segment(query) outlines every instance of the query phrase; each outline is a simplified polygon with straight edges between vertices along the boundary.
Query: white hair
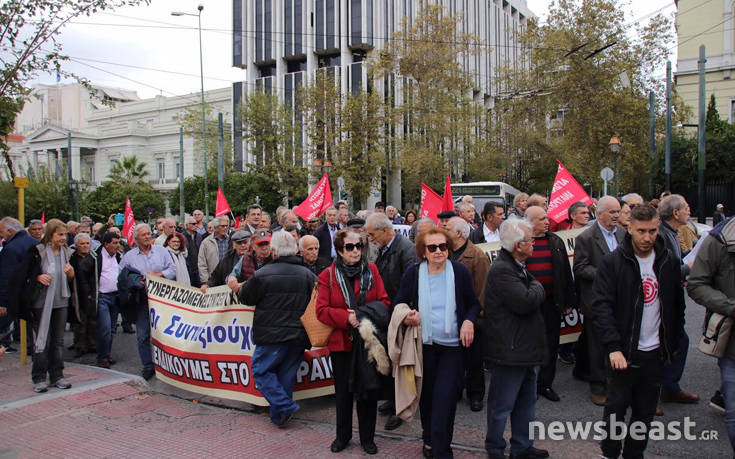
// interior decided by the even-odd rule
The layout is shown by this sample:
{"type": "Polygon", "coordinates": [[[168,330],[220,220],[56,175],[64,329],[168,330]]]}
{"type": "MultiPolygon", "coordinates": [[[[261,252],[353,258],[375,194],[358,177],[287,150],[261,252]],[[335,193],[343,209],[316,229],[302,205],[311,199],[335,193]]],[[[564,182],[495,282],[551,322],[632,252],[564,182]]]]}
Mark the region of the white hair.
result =
{"type": "Polygon", "coordinates": [[[467,211],[471,209],[475,209],[474,204],[463,201],[461,201],[456,204],[455,205],[455,209],[460,212],[462,212],[467,211]]]}
{"type": "Polygon", "coordinates": [[[526,220],[511,216],[500,225],[499,230],[499,235],[501,247],[510,252],[513,252],[517,243],[524,240],[526,236],[523,228],[532,229],[531,225],[526,220]]]}
{"type": "Polygon", "coordinates": [[[273,257],[276,258],[296,255],[298,251],[296,242],[293,236],[289,232],[283,231],[278,231],[273,234],[270,244],[273,257]]]}
{"type": "Polygon", "coordinates": [[[622,201],[629,204],[628,200],[629,201],[631,198],[638,199],[642,204],[644,201],[643,197],[640,194],[636,193],[628,193],[621,198],[622,201]]]}
{"type": "Polygon", "coordinates": [[[602,197],[598,200],[597,209],[597,213],[602,213],[608,210],[609,206],[613,204],[618,203],[618,199],[613,196],[606,195],[602,197]]]}
{"type": "Polygon", "coordinates": [[[373,229],[378,230],[385,228],[392,231],[393,226],[390,220],[385,213],[372,213],[366,220],[365,227],[372,226],[373,229]]]}
{"type": "Polygon", "coordinates": [[[91,244],[91,238],[89,234],[87,233],[78,233],[74,238],[74,244],[76,245],[80,240],[85,239],[89,240],[91,244]]]}
{"type": "Polygon", "coordinates": [[[23,226],[20,221],[12,217],[4,217],[0,222],[0,224],[4,224],[6,228],[11,230],[16,233],[23,230],[23,226]]]}
{"type": "Polygon", "coordinates": [[[471,232],[471,228],[468,222],[466,222],[463,218],[459,217],[453,217],[448,221],[448,225],[455,231],[459,231],[464,239],[468,239],[471,232]]]}
{"type": "Polygon", "coordinates": [[[319,240],[315,237],[311,235],[306,235],[302,237],[301,237],[298,242],[298,246],[299,250],[303,250],[304,248],[305,243],[313,240],[317,242],[317,248],[319,245],[319,240]]]}
{"type": "Polygon", "coordinates": [[[134,228],[133,235],[134,233],[134,238],[137,238],[140,230],[146,228],[150,231],[150,227],[148,224],[144,223],[138,223],[134,228]]]}
{"type": "Polygon", "coordinates": [[[661,219],[665,221],[673,218],[674,214],[674,210],[680,210],[686,205],[686,201],[684,197],[678,194],[671,194],[660,201],[658,208],[659,216],[660,214],[661,219]]]}
{"type": "Polygon", "coordinates": [[[212,220],[212,221],[215,226],[224,224],[228,224],[229,226],[229,217],[225,216],[220,216],[222,217],[217,217],[212,220]]]}

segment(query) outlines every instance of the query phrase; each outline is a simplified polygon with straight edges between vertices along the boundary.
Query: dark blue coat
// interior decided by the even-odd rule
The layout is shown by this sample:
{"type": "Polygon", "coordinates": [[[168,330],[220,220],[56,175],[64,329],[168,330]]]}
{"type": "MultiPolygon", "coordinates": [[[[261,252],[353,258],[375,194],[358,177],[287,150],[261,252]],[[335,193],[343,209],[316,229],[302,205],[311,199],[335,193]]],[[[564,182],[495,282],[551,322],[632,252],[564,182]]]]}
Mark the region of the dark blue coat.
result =
{"type": "Polygon", "coordinates": [[[40,241],[30,236],[25,230],[21,230],[14,235],[11,239],[6,242],[0,254],[0,306],[7,306],[10,299],[8,297],[9,291],[9,287],[13,273],[17,270],[21,262],[28,254],[30,248],[36,246],[40,241]]]}
{"type": "Polygon", "coordinates": [[[319,241],[319,250],[318,257],[324,258],[332,261],[331,251],[333,243],[327,223],[325,222],[316,229],[314,235],[319,241]]]}

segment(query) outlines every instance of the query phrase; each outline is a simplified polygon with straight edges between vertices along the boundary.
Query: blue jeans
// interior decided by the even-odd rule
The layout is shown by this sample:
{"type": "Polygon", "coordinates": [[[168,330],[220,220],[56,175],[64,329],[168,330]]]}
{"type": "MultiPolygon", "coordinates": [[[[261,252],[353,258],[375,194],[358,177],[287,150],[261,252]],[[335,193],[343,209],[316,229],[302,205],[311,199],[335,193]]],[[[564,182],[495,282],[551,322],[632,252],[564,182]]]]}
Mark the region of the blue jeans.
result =
{"type": "Polygon", "coordinates": [[[135,323],[136,329],[136,334],[138,350],[143,368],[143,370],[153,370],[152,351],[150,337],[150,319],[147,301],[146,301],[136,306],[137,310],[135,323]]]}
{"type": "Polygon", "coordinates": [[[671,359],[671,363],[664,365],[664,371],[662,383],[661,392],[665,394],[678,394],[681,390],[679,385],[684,369],[688,353],[689,343],[689,338],[685,331],[682,330],[678,345],[675,351],[676,355],[673,355],[671,359]]]}
{"type": "Polygon", "coordinates": [[[725,400],[725,412],[724,419],[727,432],[733,451],[735,451],[735,359],[726,356],[719,359],[718,363],[720,368],[722,384],[721,390],[725,400]]]}
{"type": "Polygon", "coordinates": [[[256,347],[251,359],[251,363],[255,386],[263,395],[270,404],[270,419],[275,424],[280,424],[285,418],[299,410],[299,405],[293,401],[293,389],[296,379],[296,374],[303,359],[304,345],[284,344],[261,344],[256,347]]]}
{"type": "Polygon", "coordinates": [[[506,442],[503,436],[506,422],[509,414],[511,418],[511,438],[510,442],[512,455],[521,455],[534,445],[529,434],[530,424],[535,418],[536,388],[537,372],[536,367],[496,365],[492,367],[488,393],[487,412],[487,433],[485,441],[485,448],[488,454],[503,454],[506,446],[506,442]]]}
{"type": "Polygon", "coordinates": [[[98,297],[98,303],[96,329],[97,362],[108,362],[110,355],[112,342],[114,338],[118,313],[116,301],[117,293],[100,293],[98,297]]]}

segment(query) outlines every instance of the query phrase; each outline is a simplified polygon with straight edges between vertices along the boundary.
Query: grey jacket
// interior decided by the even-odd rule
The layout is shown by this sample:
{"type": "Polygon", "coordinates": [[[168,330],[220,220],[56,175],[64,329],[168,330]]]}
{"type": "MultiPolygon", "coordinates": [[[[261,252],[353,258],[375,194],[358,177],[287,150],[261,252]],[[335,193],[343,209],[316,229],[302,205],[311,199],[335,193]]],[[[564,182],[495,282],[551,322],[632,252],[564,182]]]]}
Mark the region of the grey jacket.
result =
{"type": "Polygon", "coordinates": [[[214,234],[202,240],[199,250],[198,257],[198,263],[199,277],[202,285],[206,284],[212,272],[213,272],[220,260],[219,252],[214,234]]]}
{"type": "MultiPolygon", "coordinates": [[[[592,289],[596,274],[598,265],[602,258],[610,252],[606,242],[598,224],[594,223],[586,229],[576,238],[575,245],[573,270],[575,282],[579,295],[579,301],[583,314],[587,314],[593,300],[593,293],[592,289]]],[[[624,238],[625,230],[617,229],[615,235],[619,244],[624,238]]]]}

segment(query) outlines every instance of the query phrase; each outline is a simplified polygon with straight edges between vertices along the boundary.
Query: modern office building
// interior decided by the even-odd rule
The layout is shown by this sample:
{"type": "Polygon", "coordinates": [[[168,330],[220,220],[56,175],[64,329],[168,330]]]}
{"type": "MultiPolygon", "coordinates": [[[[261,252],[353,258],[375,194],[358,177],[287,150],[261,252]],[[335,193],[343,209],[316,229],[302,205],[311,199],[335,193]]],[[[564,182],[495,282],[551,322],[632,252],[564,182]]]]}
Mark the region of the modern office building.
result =
{"type": "MultiPolygon", "coordinates": [[[[487,51],[474,56],[465,56],[462,61],[464,69],[473,75],[477,101],[491,105],[494,97],[501,90],[496,80],[498,69],[507,62],[519,62],[522,58],[517,38],[533,14],[528,8],[525,0],[233,0],[233,66],[243,69],[243,80],[233,84],[233,112],[247,94],[259,87],[278,94],[281,101],[293,107],[296,91],[319,69],[324,69],[341,83],[340,87],[343,92],[365,87],[367,83],[366,60],[368,51],[382,48],[401,27],[404,16],[410,26],[423,3],[443,5],[449,15],[462,14],[461,32],[478,36],[485,42],[487,51]]],[[[236,130],[232,133],[235,146],[235,165],[240,168],[254,160],[242,140],[242,134],[236,130]]],[[[389,170],[387,200],[400,206],[400,171],[389,170]]],[[[303,164],[310,165],[313,158],[306,157],[303,164]]]]}

